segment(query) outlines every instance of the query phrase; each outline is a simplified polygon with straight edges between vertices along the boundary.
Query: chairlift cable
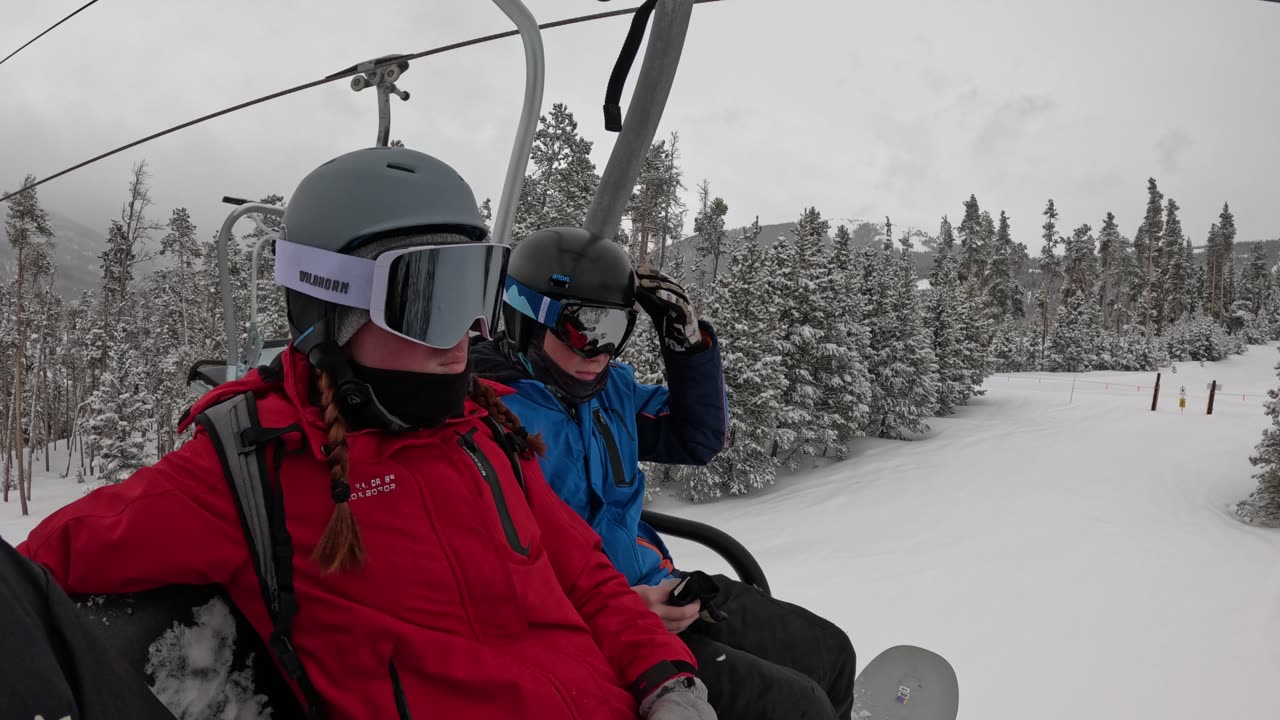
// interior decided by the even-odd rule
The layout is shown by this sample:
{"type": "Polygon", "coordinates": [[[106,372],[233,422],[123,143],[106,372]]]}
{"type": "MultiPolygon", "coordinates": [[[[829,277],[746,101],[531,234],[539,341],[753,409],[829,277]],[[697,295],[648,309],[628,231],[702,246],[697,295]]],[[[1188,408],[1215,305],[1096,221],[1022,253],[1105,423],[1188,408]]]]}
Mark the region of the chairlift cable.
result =
{"type": "Polygon", "coordinates": [[[56,28],[60,25],[99,1],[97,0],[91,0],[65,17],[18,48],[2,59],[0,59],[0,66],[23,50],[56,28]]]}
{"type": "MultiPolygon", "coordinates": [[[[15,191],[0,197],[0,203],[43,184],[112,156],[167,135],[240,110],[326,84],[361,74],[366,71],[353,67],[347,70],[226,108],[158,132],[101,154],[36,181],[15,191]]],[[[422,58],[518,35],[519,30],[510,30],[443,46],[405,56],[392,56],[383,62],[375,65],[373,69],[422,58]]],[[[539,25],[539,29],[545,30],[634,13],[641,8],[634,7],[554,21],[539,25]]],[[[719,0],[693,0],[694,5],[721,1],[719,0]]]]}

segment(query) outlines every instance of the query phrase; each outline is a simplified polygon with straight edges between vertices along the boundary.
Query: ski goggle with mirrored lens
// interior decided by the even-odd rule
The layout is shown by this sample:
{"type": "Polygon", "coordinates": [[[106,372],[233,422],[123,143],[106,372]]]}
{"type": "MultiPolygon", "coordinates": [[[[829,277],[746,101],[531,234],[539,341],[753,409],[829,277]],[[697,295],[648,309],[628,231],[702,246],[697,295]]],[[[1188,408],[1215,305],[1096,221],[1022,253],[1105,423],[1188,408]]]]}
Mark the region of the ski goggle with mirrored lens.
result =
{"type": "Polygon", "coordinates": [[[523,314],[546,326],[551,333],[581,357],[592,358],[602,354],[608,354],[616,358],[623,350],[634,328],[637,314],[633,308],[589,304],[574,300],[558,300],[539,293],[509,276],[505,280],[504,302],[523,314]]]}
{"type": "Polygon", "coordinates": [[[327,302],[368,310],[372,321],[383,329],[420,344],[442,349],[452,348],[473,329],[488,340],[496,330],[509,247],[498,243],[475,243],[420,246],[388,251],[370,260],[277,239],[275,278],[278,284],[327,302]]]}

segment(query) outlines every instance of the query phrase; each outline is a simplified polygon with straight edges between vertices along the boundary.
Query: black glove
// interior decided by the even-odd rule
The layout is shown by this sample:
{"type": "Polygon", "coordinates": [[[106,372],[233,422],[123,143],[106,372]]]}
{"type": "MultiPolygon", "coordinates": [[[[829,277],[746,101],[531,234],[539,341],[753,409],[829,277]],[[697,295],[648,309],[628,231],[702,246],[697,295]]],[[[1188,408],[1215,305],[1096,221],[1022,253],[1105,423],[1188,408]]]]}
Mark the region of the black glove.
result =
{"type": "Polygon", "coordinates": [[[720,623],[728,619],[728,615],[718,605],[718,600],[721,590],[718,582],[711,576],[702,571],[694,571],[684,575],[672,591],[666,604],[674,606],[684,606],[699,600],[701,604],[700,619],[710,623],[720,623]]]}
{"type": "Polygon", "coordinates": [[[652,318],[663,345],[672,351],[681,352],[704,349],[706,345],[702,338],[696,314],[683,287],[669,277],[646,264],[641,264],[636,271],[637,281],[636,302],[652,318]]]}

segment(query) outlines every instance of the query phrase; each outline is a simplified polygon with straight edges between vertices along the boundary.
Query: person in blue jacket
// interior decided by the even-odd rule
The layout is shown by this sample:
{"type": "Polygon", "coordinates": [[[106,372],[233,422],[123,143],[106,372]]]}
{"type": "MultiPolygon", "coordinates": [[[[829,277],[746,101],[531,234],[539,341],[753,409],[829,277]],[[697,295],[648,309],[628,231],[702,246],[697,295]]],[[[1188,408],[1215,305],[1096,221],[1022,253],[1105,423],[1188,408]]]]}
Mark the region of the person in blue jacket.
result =
{"type": "Polygon", "coordinates": [[[746,720],[850,717],[857,656],[847,635],[831,622],[726,576],[678,570],[663,539],[641,519],[646,483],[638,462],[707,465],[727,443],[728,411],[719,345],[712,324],[699,319],[682,286],[646,265],[635,269],[622,246],[575,228],[549,228],[529,234],[511,252],[505,280],[504,331],[491,341],[477,341],[471,356],[477,373],[517,391],[503,398],[531,433],[539,433],[548,447],[540,462],[549,485],[602,537],[604,552],[642,598],[692,650],[718,716],[746,720]],[[640,308],[656,324],[668,385],[640,384],[632,368],[617,361],[634,331],[640,308]],[[672,600],[672,590],[684,579],[698,583],[697,599],[684,605],[672,600]]]}

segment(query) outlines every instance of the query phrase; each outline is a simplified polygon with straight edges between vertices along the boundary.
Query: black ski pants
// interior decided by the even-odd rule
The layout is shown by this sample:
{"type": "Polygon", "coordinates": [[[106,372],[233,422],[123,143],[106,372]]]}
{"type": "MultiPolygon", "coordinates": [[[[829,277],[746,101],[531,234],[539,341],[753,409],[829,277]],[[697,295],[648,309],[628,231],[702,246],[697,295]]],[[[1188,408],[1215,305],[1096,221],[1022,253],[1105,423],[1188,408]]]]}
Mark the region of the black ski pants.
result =
{"type": "Polygon", "coordinates": [[[722,624],[697,620],[680,635],[697,659],[699,675],[709,689],[709,700],[721,720],[848,720],[852,711],[856,656],[850,639],[839,627],[801,607],[768,596],[757,588],[719,574],[715,576],[721,590],[715,604],[729,616],[722,624]]]}
{"type": "Polygon", "coordinates": [[[173,720],[173,716],[151,693],[144,675],[132,669],[105,643],[44,568],[20,555],[9,543],[0,538],[0,717],[16,720],[90,720],[122,718],[133,720],[173,720]]]}

